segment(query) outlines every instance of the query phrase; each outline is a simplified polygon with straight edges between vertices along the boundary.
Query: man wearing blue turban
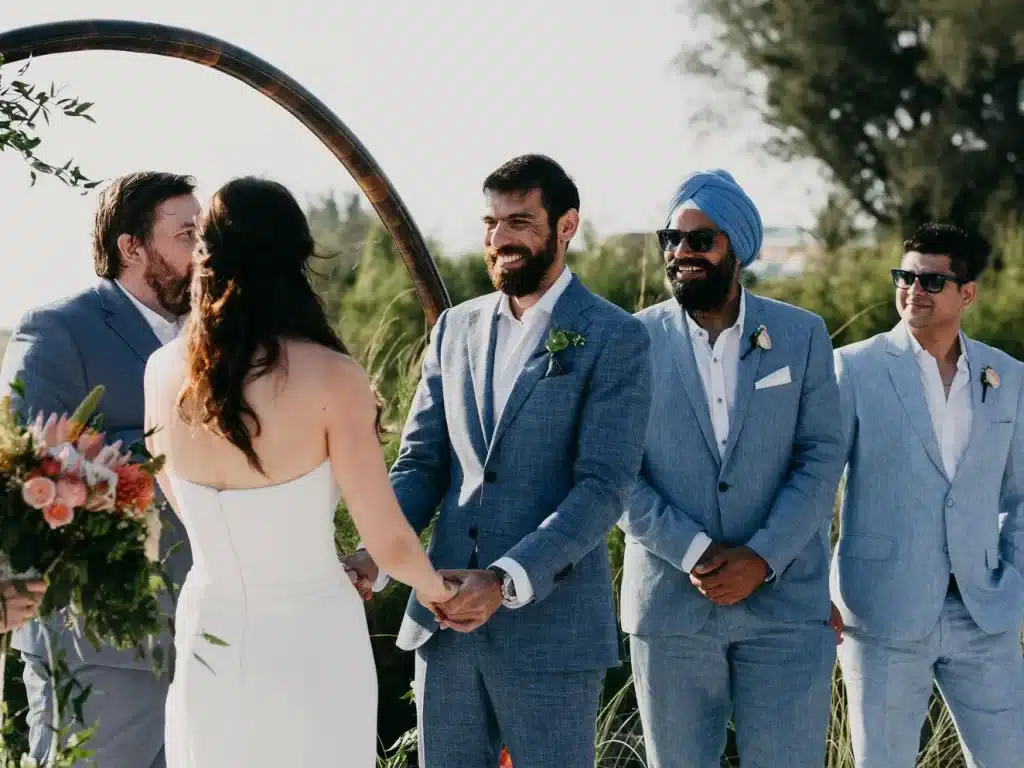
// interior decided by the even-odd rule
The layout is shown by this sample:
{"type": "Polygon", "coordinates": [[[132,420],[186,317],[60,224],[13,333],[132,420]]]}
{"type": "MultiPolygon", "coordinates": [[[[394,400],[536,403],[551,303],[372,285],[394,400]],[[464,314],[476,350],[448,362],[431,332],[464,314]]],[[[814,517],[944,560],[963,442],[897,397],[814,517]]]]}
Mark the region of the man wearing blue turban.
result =
{"type": "Polygon", "coordinates": [[[649,767],[719,765],[732,715],[743,766],[823,766],[838,624],[830,625],[828,530],[843,463],[838,391],[828,333],[821,318],[801,309],[755,296],[740,286],[740,270],[758,257],[764,230],[756,205],[728,172],[714,169],[687,176],[669,203],[667,226],[658,233],[674,298],[639,313],[651,336],[655,386],[653,408],[641,470],[620,525],[627,535],[621,603],[623,630],[630,634],[630,651],[649,767]]]}

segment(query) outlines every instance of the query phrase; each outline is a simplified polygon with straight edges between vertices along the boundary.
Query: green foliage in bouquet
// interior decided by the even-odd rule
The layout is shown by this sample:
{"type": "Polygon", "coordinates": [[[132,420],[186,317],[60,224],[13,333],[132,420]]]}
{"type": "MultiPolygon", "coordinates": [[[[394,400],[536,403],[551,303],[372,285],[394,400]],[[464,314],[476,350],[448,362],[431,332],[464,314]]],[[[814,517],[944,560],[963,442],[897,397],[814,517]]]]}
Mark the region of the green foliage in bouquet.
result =
{"type": "MultiPolygon", "coordinates": [[[[60,613],[95,647],[133,648],[143,658],[150,639],[165,627],[158,599],[165,583],[156,550],[159,539],[159,517],[154,503],[155,479],[162,460],[121,451],[120,444],[107,446],[92,417],[104,390],[97,386],[70,418],[38,415],[34,423],[24,424],[7,396],[0,403],[0,552],[5,560],[3,579],[43,578],[48,586],[39,611],[43,620],[60,613]]],[[[14,392],[23,395],[17,383],[14,392]]]]}

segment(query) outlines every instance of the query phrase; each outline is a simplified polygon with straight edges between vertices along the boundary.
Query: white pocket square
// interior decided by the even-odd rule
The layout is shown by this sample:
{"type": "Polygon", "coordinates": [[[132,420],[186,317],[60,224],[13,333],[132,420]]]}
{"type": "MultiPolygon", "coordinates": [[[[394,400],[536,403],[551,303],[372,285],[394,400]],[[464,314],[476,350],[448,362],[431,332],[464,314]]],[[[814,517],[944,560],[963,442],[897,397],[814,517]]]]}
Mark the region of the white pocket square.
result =
{"type": "Polygon", "coordinates": [[[755,383],[755,389],[761,389],[779,386],[792,382],[789,366],[785,366],[764,377],[755,383]]]}

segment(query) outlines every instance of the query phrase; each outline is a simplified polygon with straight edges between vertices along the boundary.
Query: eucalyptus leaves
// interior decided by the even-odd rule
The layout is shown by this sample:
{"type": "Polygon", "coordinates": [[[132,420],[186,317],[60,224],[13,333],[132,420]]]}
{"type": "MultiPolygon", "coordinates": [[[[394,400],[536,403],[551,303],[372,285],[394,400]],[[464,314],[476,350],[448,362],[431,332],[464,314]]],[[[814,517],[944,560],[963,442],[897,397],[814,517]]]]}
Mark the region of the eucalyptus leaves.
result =
{"type": "Polygon", "coordinates": [[[583,346],[585,342],[585,338],[581,335],[564,329],[552,328],[549,336],[545,343],[545,348],[549,353],[554,354],[561,352],[570,347],[576,347],[583,346]]]}

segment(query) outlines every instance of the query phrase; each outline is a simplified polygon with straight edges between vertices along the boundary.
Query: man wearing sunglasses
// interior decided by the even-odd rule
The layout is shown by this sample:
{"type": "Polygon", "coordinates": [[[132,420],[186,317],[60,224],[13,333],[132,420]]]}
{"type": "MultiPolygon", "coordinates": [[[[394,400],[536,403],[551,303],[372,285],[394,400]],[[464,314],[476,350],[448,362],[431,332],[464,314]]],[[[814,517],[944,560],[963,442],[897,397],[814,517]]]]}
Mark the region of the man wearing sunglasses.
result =
{"type": "Polygon", "coordinates": [[[733,716],[743,766],[823,766],[836,642],[829,620],[827,533],[842,467],[841,436],[836,417],[839,402],[829,337],[822,319],[809,312],[747,293],[740,285],[740,271],[757,257],[764,233],[757,208],[729,173],[717,170],[695,173],[684,181],[669,205],[667,227],[658,233],[674,298],[639,313],[651,335],[655,385],[652,414],[640,474],[620,525],[627,534],[621,604],[623,629],[630,634],[630,651],[649,768],[718,766],[725,747],[729,720],[733,716]]]}
{"type": "Polygon", "coordinates": [[[962,315],[978,298],[977,279],[987,263],[987,247],[957,227],[929,223],[905,243],[901,268],[892,270],[896,305],[902,320],[891,332],[840,349],[835,354],[847,464],[847,480],[841,508],[841,532],[832,568],[832,593],[848,629],[838,655],[847,690],[855,763],[863,768],[913,768],[933,683],[937,684],[954,719],[969,765],[999,768],[1020,765],[1024,751],[1024,663],[1020,646],[1024,599],[1024,516],[1024,421],[1019,417],[1024,399],[1024,366],[1006,354],[967,338],[960,330],[962,315]]]}

